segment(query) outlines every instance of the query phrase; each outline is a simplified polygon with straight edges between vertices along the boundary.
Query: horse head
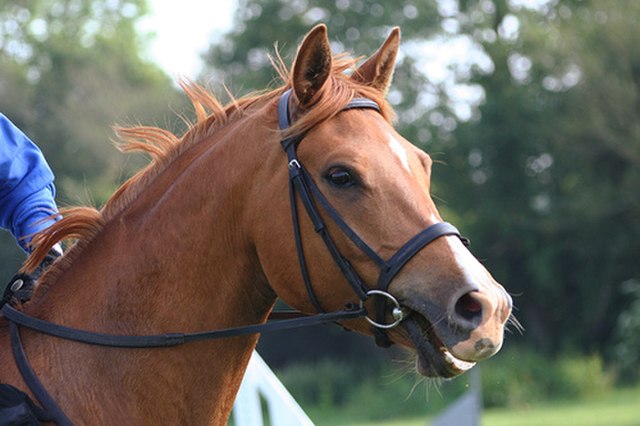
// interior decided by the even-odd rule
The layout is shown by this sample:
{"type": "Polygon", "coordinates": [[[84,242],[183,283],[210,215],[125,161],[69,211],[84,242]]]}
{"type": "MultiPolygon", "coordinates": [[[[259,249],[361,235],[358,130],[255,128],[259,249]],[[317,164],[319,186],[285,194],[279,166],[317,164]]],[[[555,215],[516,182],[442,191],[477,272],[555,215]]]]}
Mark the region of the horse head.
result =
{"type": "MultiPolygon", "coordinates": [[[[290,77],[291,96],[286,100],[286,112],[293,124],[283,132],[295,146],[295,161],[304,164],[305,182],[312,187],[311,204],[318,205],[317,214],[339,253],[362,281],[366,289],[364,306],[372,313],[383,306],[383,319],[393,322],[390,306],[397,302],[402,314],[402,321],[385,333],[391,341],[417,350],[417,369],[422,375],[448,377],[457,375],[496,353],[502,346],[504,327],[511,314],[512,300],[504,289],[469,251],[457,232],[443,232],[413,251],[395,273],[381,293],[374,292],[393,259],[411,250],[409,242],[425,230],[443,221],[430,194],[432,161],[429,155],[406,140],[392,128],[390,107],[384,99],[392,79],[400,38],[399,30],[395,28],[379,49],[348,77],[341,71],[340,59],[332,56],[325,26],[320,25],[307,34],[298,51],[290,77]],[[362,97],[373,101],[377,107],[349,107],[352,97],[362,97]],[[366,250],[349,235],[350,230],[367,246],[366,250]],[[380,303],[388,298],[394,299],[393,303],[380,303]]],[[[292,201],[297,207],[300,248],[296,249],[289,213],[284,195],[286,177],[281,153],[276,157],[280,172],[273,175],[280,181],[264,191],[256,208],[264,214],[256,218],[256,250],[266,277],[273,291],[292,307],[308,312],[337,310],[358,300],[326,242],[318,234],[318,221],[303,212],[306,207],[299,192],[293,192],[292,201]],[[305,289],[304,272],[312,284],[311,295],[305,289]],[[295,257],[304,252],[303,274],[295,257]]],[[[344,326],[360,332],[372,334],[371,318],[347,321],[344,326]]]]}

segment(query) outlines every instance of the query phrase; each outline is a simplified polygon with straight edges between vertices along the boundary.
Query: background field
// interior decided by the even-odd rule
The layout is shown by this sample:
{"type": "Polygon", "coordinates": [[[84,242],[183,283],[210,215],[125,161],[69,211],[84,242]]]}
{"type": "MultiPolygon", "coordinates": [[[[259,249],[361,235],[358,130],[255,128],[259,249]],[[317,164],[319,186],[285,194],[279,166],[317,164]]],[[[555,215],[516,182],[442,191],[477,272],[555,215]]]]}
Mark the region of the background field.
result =
{"type": "MultiPolygon", "coordinates": [[[[640,425],[640,387],[614,390],[600,397],[572,402],[543,403],[520,409],[490,409],[485,411],[482,416],[481,426],[566,426],[570,425],[591,426],[635,426],[640,425]]],[[[381,422],[348,422],[343,424],[350,426],[427,426],[431,417],[414,417],[381,422]]],[[[331,421],[325,423],[321,421],[317,425],[341,424],[331,421]]]]}

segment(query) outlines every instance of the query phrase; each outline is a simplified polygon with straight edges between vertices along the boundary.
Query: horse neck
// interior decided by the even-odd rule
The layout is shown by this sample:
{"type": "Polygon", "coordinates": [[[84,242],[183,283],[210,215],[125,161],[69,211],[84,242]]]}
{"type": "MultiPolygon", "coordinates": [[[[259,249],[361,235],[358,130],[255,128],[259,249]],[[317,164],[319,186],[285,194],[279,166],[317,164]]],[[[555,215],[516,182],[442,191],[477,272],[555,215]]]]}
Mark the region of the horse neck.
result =
{"type": "MultiPolygon", "coordinates": [[[[151,334],[167,332],[191,332],[264,322],[276,296],[268,288],[252,244],[248,221],[251,215],[247,198],[251,192],[252,165],[264,160],[264,140],[268,134],[237,138],[230,129],[217,142],[205,141],[195,145],[173,161],[145,190],[135,201],[106,223],[104,229],[35,304],[35,315],[53,321],[85,329],[116,334],[151,334]]],[[[73,344],[74,356],[62,362],[57,373],[74,373],[78,389],[86,392],[86,384],[99,382],[102,391],[119,390],[118,381],[133,380],[140,392],[137,397],[149,403],[155,398],[156,416],[165,422],[173,413],[166,412],[176,405],[175,388],[179,389],[186,405],[196,395],[202,410],[181,408],[187,415],[210,417],[206,407],[223,417],[227,415],[251,352],[258,339],[254,336],[185,345],[177,349],[147,349],[143,357],[136,357],[117,349],[106,350],[83,346],[79,352],[75,344],[53,342],[50,337],[33,337],[47,342],[47,351],[65,351],[65,347],[73,344]],[[111,357],[98,361],[126,371],[114,376],[113,370],[105,369],[104,377],[96,377],[96,371],[87,371],[84,376],[77,374],[77,364],[87,365],[87,357],[111,357]],[[202,402],[201,390],[214,392],[202,402]],[[170,397],[173,403],[162,407],[163,397],[170,397]],[[189,361],[176,364],[176,356],[189,361]],[[128,371],[133,377],[125,378],[128,371]]],[[[58,392],[62,404],[70,407],[78,403],[65,400],[62,392],[58,392]]]]}

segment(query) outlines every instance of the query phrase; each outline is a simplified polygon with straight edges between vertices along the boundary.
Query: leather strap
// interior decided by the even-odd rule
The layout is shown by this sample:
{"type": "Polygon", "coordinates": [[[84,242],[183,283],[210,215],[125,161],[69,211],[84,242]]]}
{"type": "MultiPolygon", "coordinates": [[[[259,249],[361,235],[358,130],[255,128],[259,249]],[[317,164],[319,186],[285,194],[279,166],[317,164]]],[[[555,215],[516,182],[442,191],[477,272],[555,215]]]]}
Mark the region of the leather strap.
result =
{"type": "Polygon", "coordinates": [[[351,309],[307,316],[295,316],[289,314],[289,318],[265,323],[198,332],[188,333],[169,333],[153,335],[118,335],[90,332],[53,323],[35,318],[17,310],[8,304],[1,309],[2,314],[14,324],[20,325],[50,335],[74,341],[102,346],[128,348],[149,348],[174,346],[199,341],[276,331],[353,319],[366,315],[366,311],[362,309],[351,309]]]}
{"type": "MultiPolygon", "coordinates": [[[[59,426],[73,426],[73,424],[63,412],[55,401],[49,394],[36,375],[27,359],[20,337],[18,327],[14,322],[10,322],[10,336],[13,355],[19,370],[25,382],[35,397],[41,404],[47,416],[51,418],[59,426]]],[[[5,305],[3,310],[8,307],[11,305],[5,305]]]]}

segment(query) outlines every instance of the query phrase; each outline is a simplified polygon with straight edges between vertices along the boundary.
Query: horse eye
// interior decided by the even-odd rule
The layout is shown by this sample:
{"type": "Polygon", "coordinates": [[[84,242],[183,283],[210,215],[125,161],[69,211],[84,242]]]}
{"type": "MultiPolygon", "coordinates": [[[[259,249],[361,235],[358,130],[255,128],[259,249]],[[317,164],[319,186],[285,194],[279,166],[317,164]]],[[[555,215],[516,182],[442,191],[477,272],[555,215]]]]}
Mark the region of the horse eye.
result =
{"type": "Polygon", "coordinates": [[[343,169],[335,169],[328,172],[327,178],[330,182],[332,184],[339,187],[346,187],[350,186],[354,184],[354,179],[350,171],[343,169]]]}

